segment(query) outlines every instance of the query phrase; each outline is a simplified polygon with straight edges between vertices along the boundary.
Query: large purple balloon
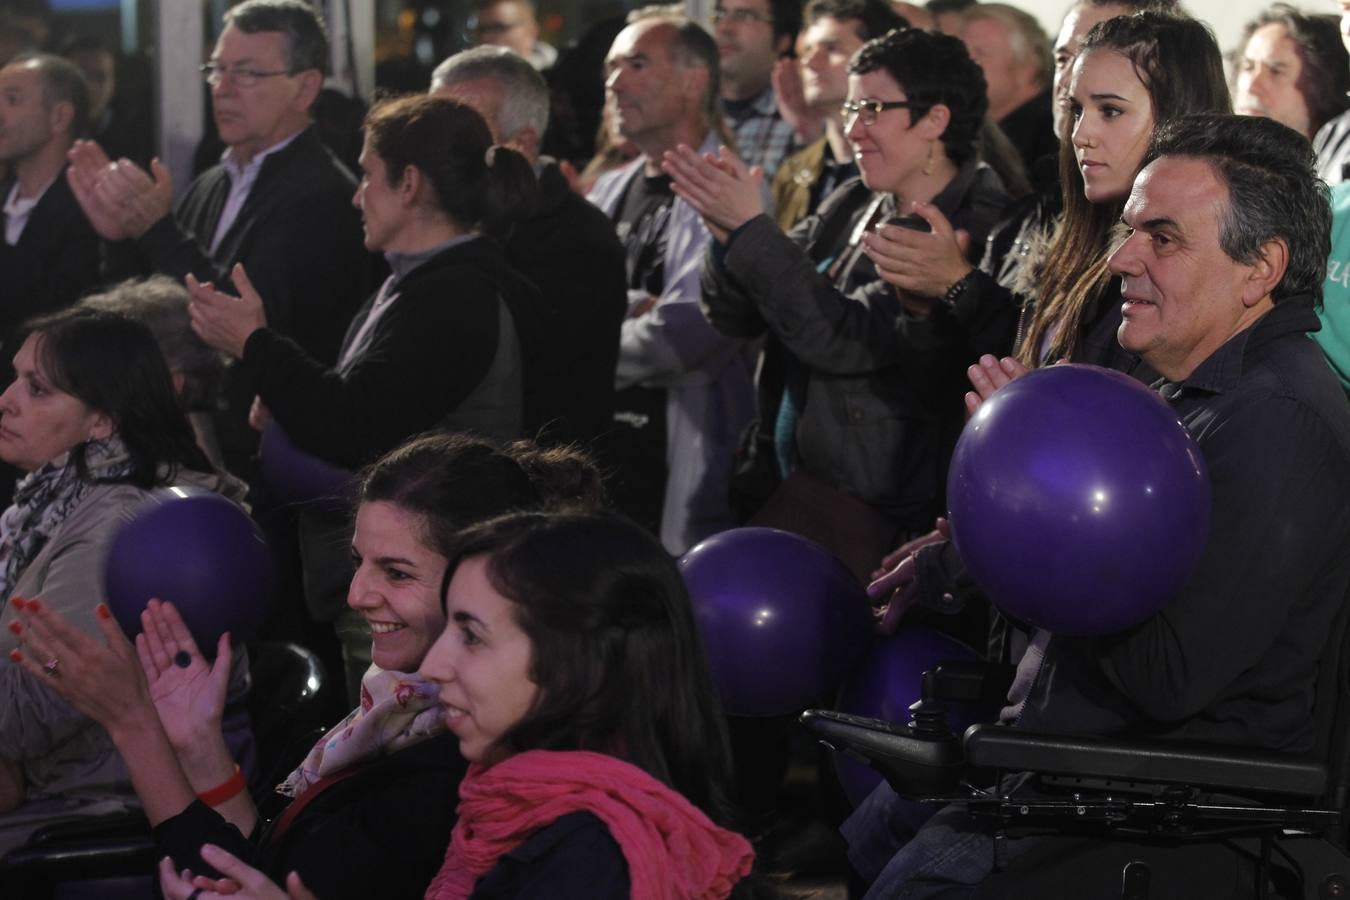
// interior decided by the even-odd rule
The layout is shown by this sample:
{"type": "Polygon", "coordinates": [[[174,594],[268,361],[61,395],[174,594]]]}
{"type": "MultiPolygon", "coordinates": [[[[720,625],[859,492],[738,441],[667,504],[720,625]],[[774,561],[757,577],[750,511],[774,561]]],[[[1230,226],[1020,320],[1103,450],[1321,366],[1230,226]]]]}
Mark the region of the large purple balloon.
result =
{"type": "Polygon", "coordinates": [[[264,430],[259,447],[259,465],[265,482],[276,497],[288,503],[306,503],[317,502],[337,507],[346,507],[354,494],[356,478],[352,472],[328,462],[297,447],[282,427],[274,422],[264,430]]]}
{"type": "Polygon", "coordinates": [[[870,630],[869,606],[862,589],[845,566],[821,546],[801,536],[770,528],[753,527],[728,530],[705,540],[686,553],[678,564],[688,587],[716,683],[725,709],[737,716],[768,716],[794,714],[833,696],[848,669],[865,647],[870,630]]]}
{"type": "Polygon", "coordinates": [[[1059,365],[1031,372],[997,391],[968,422],[955,449],[947,485],[952,535],[972,577],[1001,609],[1019,619],[1061,634],[1109,634],[1134,626],[1166,605],[1189,577],[1205,546],[1209,531],[1210,485],[1202,454],[1174,412],[1156,393],[1126,375],[1093,366],[1059,365]]]}
{"type": "Polygon", "coordinates": [[[227,630],[237,642],[254,639],[269,613],[275,578],[272,555],[259,529],[241,508],[215,493],[174,487],[155,492],[113,538],[105,564],[105,587],[110,610],[129,637],[141,632],[140,615],[151,598],[173,602],[202,652],[213,655],[219,635],[227,630]]]}
{"type": "MultiPolygon", "coordinates": [[[[977,654],[961,642],[928,626],[904,626],[892,636],[876,638],[862,660],[848,675],[840,692],[836,709],[850,714],[900,723],[910,721],[909,706],[922,698],[922,674],[944,662],[976,660],[977,654]]],[[[848,800],[855,808],[880,782],[882,777],[875,769],[841,752],[833,755],[836,774],[848,800]]],[[[961,734],[969,725],[995,718],[998,710],[984,710],[970,704],[947,704],[948,723],[954,734],[961,734]]]]}

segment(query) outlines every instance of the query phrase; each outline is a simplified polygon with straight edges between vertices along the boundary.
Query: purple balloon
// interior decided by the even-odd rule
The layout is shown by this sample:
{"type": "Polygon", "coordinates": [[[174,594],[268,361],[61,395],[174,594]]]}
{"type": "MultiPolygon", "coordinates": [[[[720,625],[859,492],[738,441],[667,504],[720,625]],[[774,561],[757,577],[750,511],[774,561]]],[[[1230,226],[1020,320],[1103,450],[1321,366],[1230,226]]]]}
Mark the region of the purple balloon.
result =
{"type": "Polygon", "coordinates": [[[217,639],[227,630],[237,642],[255,638],[269,613],[275,578],[272,555],[264,537],[247,513],[230,501],[212,492],[174,487],[156,491],[115,535],[105,562],[104,577],[108,606],[129,637],[142,632],[140,615],[151,598],[173,602],[202,652],[214,656],[217,639]]]}
{"type": "Polygon", "coordinates": [[[1210,483],[1202,454],[1174,411],[1156,393],[1124,374],[1087,365],[1058,365],[1031,372],[997,391],[967,423],[955,449],[948,480],[949,517],[953,538],[972,577],[1002,610],[1018,619],[1063,635],[1113,634],[1138,624],[1168,604],[1191,574],[1205,546],[1210,528],[1210,483]]]}
{"type": "Polygon", "coordinates": [[[843,564],[821,546],[801,536],[771,528],[753,527],[728,530],[704,540],[684,555],[678,564],[688,587],[716,685],[725,708],[736,716],[769,716],[793,714],[833,696],[848,669],[865,646],[871,629],[869,605],[861,586],[843,564]]]}
{"type": "MultiPolygon", "coordinates": [[[[848,675],[840,692],[836,709],[850,714],[900,723],[910,721],[909,706],[922,698],[922,673],[948,661],[973,661],[978,655],[962,642],[926,626],[904,626],[892,636],[876,638],[860,663],[848,675]]],[[[882,776],[873,768],[842,753],[835,753],[833,759],[836,775],[851,805],[856,807],[882,780],[882,776]]],[[[947,704],[948,723],[954,734],[962,734],[969,725],[995,719],[998,710],[985,710],[971,704],[947,704]]]]}
{"type": "Polygon", "coordinates": [[[263,431],[259,449],[259,462],[262,476],[271,490],[280,500],[291,503],[321,502],[345,508],[354,496],[357,480],[353,473],[298,448],[280,425],[273,422],[263,431]]]}

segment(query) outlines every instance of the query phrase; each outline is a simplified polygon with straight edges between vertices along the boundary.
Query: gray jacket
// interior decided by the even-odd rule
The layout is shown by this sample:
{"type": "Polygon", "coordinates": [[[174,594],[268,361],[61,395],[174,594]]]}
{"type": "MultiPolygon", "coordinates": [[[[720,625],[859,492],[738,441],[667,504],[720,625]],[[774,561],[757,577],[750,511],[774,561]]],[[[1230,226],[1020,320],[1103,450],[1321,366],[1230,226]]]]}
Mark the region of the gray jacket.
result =
{"type": "MultiPolygon", "coordinates": [[[[6,649],[0,657],[0,757],[21,764],[29,804],[58,799],[77,805],[118,798],[131,799],[133,794],[126,769],[105,731],[58,696],[46,684],[11,662],[6,649]]],[[[108,549],[120,526],[129,521],[151,493],[128,483],[107,483],[94,485],[19,577],[14,593],[27,598],[37,598],[100,643],[104,639],[92,611],[97,603],[105,601],[104,563],[108,549]]],[[[247,656],[237,653],[231,680],[231,698],[242,695],[247,685],[247,656]]],[[[220,488],[221,480],[198,473],[183,473],[175,483],[220,488]]],[[[0,612],[0,626],[13,645],[17,643],[6,628],[16,615],[7,602],[0,612]]]]}
{"type": "MultiPolygon", "coordinates": [[[[918,319],[905,312],[894,290],[880,279],[859,246],[863,228],[896,214],[892,196],[873,194],[857,179],[843,185],[786,236],[767,215],[755,218],[733,235],[720,260],[710,252],[704,265],[703,296],[706,317],[723,333],[750,339],[768,331],[805,380],[804,399],[795,430],[797,463],[805,471],[881,510],[903,528],[925,531],[941,508],[947,459],[961,424],[961,400],[970,339],[949,308],[939,308],[929,319],[918,319]]],[[[971,232],[971,247],[982,249],[986,232],[1000,216],[1008,199],[992,170],[970,162],[933,201],[955,226],[971,232]]],[[[777,417],[778,403],[771,401],[760,413],[769,428],[777,417]]]]}

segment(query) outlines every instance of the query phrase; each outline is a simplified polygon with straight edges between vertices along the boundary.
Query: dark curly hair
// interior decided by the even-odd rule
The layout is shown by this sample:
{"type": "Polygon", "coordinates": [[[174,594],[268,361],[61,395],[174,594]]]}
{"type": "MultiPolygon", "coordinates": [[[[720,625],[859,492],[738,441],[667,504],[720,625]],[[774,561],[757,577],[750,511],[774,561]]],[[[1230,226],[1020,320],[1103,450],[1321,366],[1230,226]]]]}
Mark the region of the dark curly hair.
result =
{"type": "Polygon", "coordinates": [[[881,70],[890,75],[903,90],[908,101],[916,105],[910,109],[911,127],[935,105],[944,105],[950,112],[950,120],[941,138],[947,157],[958,166],[975,156],[982,122],[987,111],[986,83],[982,69],[972,60],[961,39],[938,33],[909,28],[893,30],[865,44],[850,62],[849,73],[859,75],[881,70]]]}

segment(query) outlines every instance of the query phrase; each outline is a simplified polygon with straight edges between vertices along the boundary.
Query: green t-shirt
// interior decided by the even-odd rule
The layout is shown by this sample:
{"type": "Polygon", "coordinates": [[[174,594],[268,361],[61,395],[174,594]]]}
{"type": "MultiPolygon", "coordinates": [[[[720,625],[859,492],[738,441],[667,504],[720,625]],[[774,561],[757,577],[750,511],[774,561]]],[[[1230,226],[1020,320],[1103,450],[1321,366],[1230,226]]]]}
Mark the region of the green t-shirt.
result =
{"type": "Polygon", "coordinates": [[[1331,189],[1332,210],[1333,214],[1330,255],[1324,287],[1323,307],[1318,313],[1322,328],[1312,335],[1322,349],[1345,389],[1350,390],[1350,182],[1342,182],[1331,189]]]}

